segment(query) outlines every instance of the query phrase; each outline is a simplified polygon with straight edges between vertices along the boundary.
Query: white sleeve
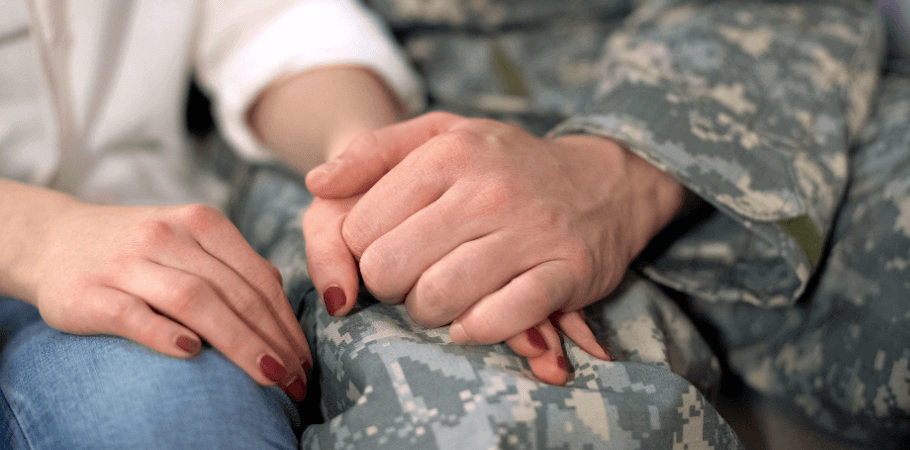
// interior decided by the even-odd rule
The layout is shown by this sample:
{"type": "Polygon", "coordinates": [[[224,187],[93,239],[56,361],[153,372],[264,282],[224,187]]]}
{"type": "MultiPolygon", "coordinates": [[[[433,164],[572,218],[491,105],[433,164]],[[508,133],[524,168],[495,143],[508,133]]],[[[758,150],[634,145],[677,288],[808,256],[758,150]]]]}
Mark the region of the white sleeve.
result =
{"type": "Polygon", "coordinates": [[[208,0],[200,16],[200,35],[195,58],[197,73],[202,84],[213,96],[214,114],[222,132],[243,156],[254,159],[268,159],[272,153],[260,145],[246,122],[246,112],[261,90],[276,78],[316,67],[340,63],[364,66],[376,72],[403,102],[409,113],[419,112],[424,106],[423,86],[389,32],[375,14],[353,0],[208,0]]]}

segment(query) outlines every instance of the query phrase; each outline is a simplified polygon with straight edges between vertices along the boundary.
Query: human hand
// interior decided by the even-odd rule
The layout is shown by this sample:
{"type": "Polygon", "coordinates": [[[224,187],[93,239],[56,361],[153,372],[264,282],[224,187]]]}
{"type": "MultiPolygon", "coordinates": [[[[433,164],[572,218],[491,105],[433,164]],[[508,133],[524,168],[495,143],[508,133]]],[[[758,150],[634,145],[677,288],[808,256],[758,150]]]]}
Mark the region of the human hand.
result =
{"type": "Polygon", "coordinates": [[[362,135],[352,143],[335,164],[313,170],[306,179],[313,194],[325,198],[342,198],[369,189],[344,218],[341,233],[358,264],[366,287],[381,301],[398,302],[404,299],[411,317],[418,323],[432,328],[452,322],[450,333],[454,342],[497,343],[542,322],[555,311],[573,312],[609,293],[618,283],[631,260],[672,217],[682,202],[682,189],[659,170],[609,140],[582,136],[542,139],[503,123],[436,113],[362,135]]]}
{"type": "Polygon", "coordinates": [[[136,341],[162,353],[180,358],[195,356],[201,349],[201,339],[205,339],[259,383],[265,385],[279,383],[288,395],[299,401],[305,396],[306,371],[312,364],[309,348],[281,286],[281,276],[277,269],[254,252],[234,226],[218,210],[200,205],[173,207],[105,207],[73,202],[55,220],[40,251],[32,290],[33,302],[49,326],[75,334],[114,334],[136,341]]]}
{"type": "Polygon", "coordinates": [[[417,322],[436,327],[454,318],[452,340],[487,344],[505,339],[519,353],[534,359],[531,335],[550,335],[544,319],[553,311],[568,311],[569,335],[592,355],[606,358],[576,310],[606,294],[617,284],[630,260],[674,214],[683,196],[677,184],[650,165],[605,139],[578,136],[551,140],[535,138],[518,129],[497,122],[465,119],[445,114],[433,114],[359,137],[336,161],[309,172],[308,187],[324,202],[369,190],[358,204],[349,203],[346,210],[333,220],[314,219],[319,207],[306,215],[304,230],[320,227],[335,235],[334,240],[313,240],[308,234],[308,260],[314,282],[337,314],[347,313],[356,297],[356,281],[345,283],[356,270],[354,256],[358,257],[366,286],[383,301],[399,301],[407,294],[406,306],[417,322]],[[339,272],[332,267],[346,268],[333,284],[320,282],[324,273],[339,272]],[[355,255],[337,251],[342,233],[355,255]],[[337,264],[323,266],[315,261],[333,254],[337,264]],[[535,186],[534,180],[549,180],[554,186],[535,186]],[[457,218],[475,219],[463,224],[451,223],[457,218]],[[522,330],[538,325],[539,332],[522,330]],[[310,253],[315,244],[324,249],[310,253]]]}
{"type": "MultiPolygon", "coordinates": [[[[361,196],[357,195],[349,198],[339,199],[325,199],[316,197],[304,216],[303,228],[305,235],[308,271],[317,291],[322,292],[328,313],[333,316],[345,316],[355,304],[345,299],[357,299],[359,275],[356,263],[341,235],[342,224],[346,215],[361,196]]],[[[600,345],[584,321],[581,310],[563,314],[556,314],[537,325],[504,341],[519,355],[525,357],[533,373],[544,382],[559,385],[565,384],[570,375],[557,330],[562,331],[586,352],[600,359],[609,360],[609,356],[600,345]]]]}

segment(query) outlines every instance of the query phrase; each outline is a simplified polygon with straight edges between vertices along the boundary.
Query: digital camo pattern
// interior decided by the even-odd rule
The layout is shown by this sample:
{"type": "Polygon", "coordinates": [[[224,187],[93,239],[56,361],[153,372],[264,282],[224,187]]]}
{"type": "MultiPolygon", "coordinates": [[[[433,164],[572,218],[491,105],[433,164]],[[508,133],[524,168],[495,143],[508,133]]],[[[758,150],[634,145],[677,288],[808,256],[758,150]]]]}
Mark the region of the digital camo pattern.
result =
{"type": "Polygon", "coordinates": [[[632,7],[632,0],[563,0],[556,2],[549,0],[367,0],[366,3],[381,14],[386,22],[396,28],[407,30],[413,28],[436,27],[479,32],[494,31],[504,28],[519,27],[525,28],[529,25],[552,21],[554,17],[577,19],[582,18],[607,18],[625,16],[632,7]]]}
{"type": "Polygon", "coordinates": [[[792,307],[765,309],[742,303],[734,305],[705,304],[701,305],[720,327],[729,349],[730,364],[749,384],[787,410],[793,411],[827,434],[880,448],[906,448],[910,443],[910,76],[886,78],[880,93],[878,109],[851,157],[851,182],[845,204],[837,216],[830,253],[824,265],[816,288],[792,307]]]}
{"type": "MultiPolygon", "coordinates": [[[[691,295],[695,308],[713,320],[730,352],[724,356],[749,385],[830,436],[864,444],[898,448],[907,442],[910,357],[908,294],[908,131],[906,81],[888,80],[880,96],[887,99],[863,133],[879,78],[883,48],[881,24],[870,2],[688,2],[667,0],[630,3],[576,0],[559,12],[544,0],[374,0],[369,3],[393,25],[427,82],[435,109],[516,122],[538,135],[582,133],[619,138],[632,150],[672,174],[717,210],[638,263],[642,272],[653,281],[691,295]],[[848,204],[841,203],[849,184],[848,204]]],[[[322,404],[328,423],[308,428],[303,447],[442,446],[485,435],[491,446],[519,447],[527,441],[541,448],[574,448],[609,424],[610,437],[593,448],[665,448],[693,434],[701,436],[688,448],[728,448],[740,445],[702,396],[716,388],[717,364],[688,320],[648,281],[630,277],[610,302],[596,304],[588,315],[599,335],[624,362],[608,364],[590,360],[569,343],[566,349],[577,371],[571,389],[548,387],[529,379],[523,365],[503,346],[468,348],[447,344],[445,333],[414,329],[398,308],[364,301],[357,315],[338,321],[327,316],[309,287],[299,236],[300,212],[308,198],[302,190],[266,181],[268,172],[259,172],[242,228],[246,236],[281,269],[321,366],[322,404]],[[590,398],[607,419],[580,426],[592,412],[578,408],[590,398]],[[579,439],[563,446],[565,435],[579,439]]]]}
{"type": "Polygon", "coordinates": [[[694,234],[649,266],[649,276],[682,291],[714,301],[742,301],[771,306],[792,303],[803,291],[814,270],[846,182],[847,151],[866,119],[884,51],[883,31],[874,2],[735,2],[575,0],[571,2],[471,0],[373,0],[368,2],[402,35],[404,47],[425,78],[435,108],[475,116],[511,117],[534,133],[554,135],[580,133],[614,137],[626,143],[635,152],[671,174],[734,221],[720,225],[738,246],[718,244],[712,235],[694,234]],[[721,273],[712,269],[719,264],[729,268],[721,273]]]}
{"type": "MultiPolygon", "coordinates": [[[[892,287],[905,284],[906,246],[896,245],[902,236],[885,234],[900,213],[879,227],[883,233],[865,236],[864,277],[846,276],[838,246],[827,263],[822,255],[850,179],[851,153],[868,119],[885,53],[883,28],[873,2],[697,2],[665,0],[624,3],[592,0],[576,2],[548,20],[540,16],[498,28],[480,23],[478,8],[509,9],[517,2],[424,2],[426,9],[411,8],[415,1],[371,1],[398,30],[406,48],[425,78],[436,109],[515,122],[537,135],[590,134],[618,139],[641,156],[670,173],[717,210],[660,248],[650,250],[636,265],[652,280],[692,296],[705,311],[740,311],[739,319],[712,314],[722,332],[744,337],[729,356],[732,366],[755,388],[781,399],[783,407],[810,419],[824,431],[856,442],[894,442],[889,438],[907,434],[907,369],[904,354],[910,351],[905,322],[907,292],[892,287]],[[863,292],[879,299],[844,315],[852,319],[839,327],[826,314],[809,321],[792,319],[805,305],[842,315],[844,310],[828,306],[839,288],[841,297],[863,292]],[[802,371],[805,355],[796,344],[826,351],[802,371]],[[883,247],[902,254],[870,266],[869,258],[883,247]],[[774,340],[743,331],[781,329],[774,340]],[[602,14],[584,16],[575,12],[586,8],[602,14]],[[805,343],[787,333],[810,337],[805,343]],[[822,263],[830,273],[816,274],[822,263]],[[875,273],[890,270],[884,281],[875,273]],[[623,7],[634,9],[625,17],[623,7]]],[[[907,144],[894,137],[880,145],[906,152],[907,144]]],[[[885,95],[907,97],[906,93],[889,87],[885,95]]]]}
{"type": "Polygon", "coordinates": [[[661,291],[644,279],[630,275],[612,297],[590,306],[586,312],[600,338],[621,362],[605,362],[592,358],[569,342],[565,342],[566,357],[574,370],[573,378],[564,388],[537,382],[524,361],[503,344],[471,347],[451,343],[446,329],[425,329],[411,323],[403,306],[382,304],[362,294],[357,307],[347,318],[330,318],[306,275],[300,215],[312,199],[304,189],[280,170],[258,169],[246,180],[246,201],[234,206],[238,225],[251,244],[281,270],[287,292],[298,314],[316,360],[315,378],[310,381],[310,393],[318,382],[324,423],[309,425],[304,432],[301,449],[395,448],[482,449],[492,448],[559,449],[613,448],[712,449],[743,448],[737,437],[703,394],[714,395],[719,383],[719,363],[692,324],[661,291]]]}

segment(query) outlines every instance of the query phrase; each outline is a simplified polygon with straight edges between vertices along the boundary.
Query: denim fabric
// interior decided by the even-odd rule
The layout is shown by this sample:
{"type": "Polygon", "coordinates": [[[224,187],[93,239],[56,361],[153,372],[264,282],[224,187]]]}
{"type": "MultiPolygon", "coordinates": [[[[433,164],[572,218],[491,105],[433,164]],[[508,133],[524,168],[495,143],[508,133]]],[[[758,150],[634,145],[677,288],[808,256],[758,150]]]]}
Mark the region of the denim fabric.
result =
{"type": "Polygon", "coordinates": [[[207,348],[197,357],[185,360],[169,357],[127,340],[111,336],[80,336],[64,333],[46,326],[34,307],[12,299],[0,298],[0,344],[5,343],[0,360],[0,444],[15,448],[50,449],[235,449],[297,448],[297,436],[300,432],[300,419],[293,403],[276,387],[263,388],[215,349],[207,348]]]}

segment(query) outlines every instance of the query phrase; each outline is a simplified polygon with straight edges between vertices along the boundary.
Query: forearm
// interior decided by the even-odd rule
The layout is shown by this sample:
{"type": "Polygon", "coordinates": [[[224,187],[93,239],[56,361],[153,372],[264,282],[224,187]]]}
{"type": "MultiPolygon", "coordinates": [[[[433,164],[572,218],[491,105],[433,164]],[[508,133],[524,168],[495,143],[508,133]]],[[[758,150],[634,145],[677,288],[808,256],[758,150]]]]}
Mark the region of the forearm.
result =
{"type": "Polygon", "coordinates": [[[278,157],[295,169],[303,173],[342,152],[348,141],[361,132],[391,124],[401,119],[402,110],[395,96],[372,70],[356,66],[338,65],[310,70],[285,78],[277,80],[262,93],[250,109],[248,119],[250,125],[264,146],[273,150],[278,157]]]}
{"type": "Polygon", "coordinates": [[[0,224],[0,246],[3,250],[0,254],[0,295],[11,296],[34,304],[37,263],[42,251],[42,245],[54,221],[66,210],[79,204],[77,200],[59,192],[0,179],[0,217],[4,217],[0,224]]]}

